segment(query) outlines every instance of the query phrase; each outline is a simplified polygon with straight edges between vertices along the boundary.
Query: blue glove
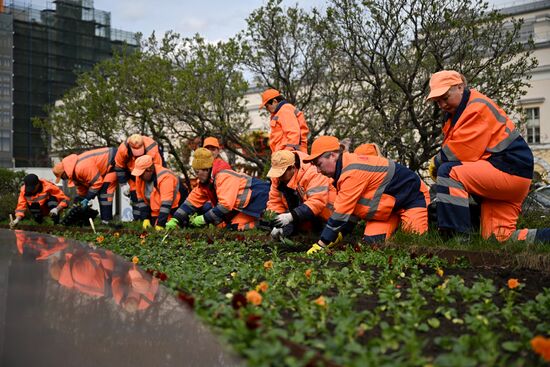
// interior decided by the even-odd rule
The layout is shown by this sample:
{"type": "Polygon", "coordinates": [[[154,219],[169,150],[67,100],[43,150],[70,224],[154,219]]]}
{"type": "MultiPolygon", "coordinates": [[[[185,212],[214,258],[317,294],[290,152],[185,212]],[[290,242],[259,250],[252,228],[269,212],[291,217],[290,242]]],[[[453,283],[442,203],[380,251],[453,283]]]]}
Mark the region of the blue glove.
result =
{"type": "Polygon", "coordinates": [[[82,207],[87,207],[89,203],[89,200],[87,199],[83,199],[80,203],[82,207]]]}

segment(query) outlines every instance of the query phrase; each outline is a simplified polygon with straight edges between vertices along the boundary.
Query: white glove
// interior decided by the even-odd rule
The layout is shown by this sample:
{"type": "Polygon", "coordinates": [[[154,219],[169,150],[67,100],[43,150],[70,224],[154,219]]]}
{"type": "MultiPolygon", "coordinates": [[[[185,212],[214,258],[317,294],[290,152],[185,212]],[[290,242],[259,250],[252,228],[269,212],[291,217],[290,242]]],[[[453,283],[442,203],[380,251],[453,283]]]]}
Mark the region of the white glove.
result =
{"type": "Polygon", "coordinates": [[[59,214],[59,210],[56,206],[56,208],[54,208],[50,210],[49,215],[50,217],[57,216],[59,214]]]}
{"type": "Polygon", "coordinates": [[[21,217],[20,216],[16,216],[16,218],[12,221],[11,221],[9,225],[12,230],[17,224],[18,224],[21,219],[21,217]]]}
{"type": "Polygon", "coordinates": [[[120,188],[121,192],[124,196],[129,197],[130,195],[130,185],[127,183],[120,185],[120,188]]]}
{"type": "Polygon", "coordinates": [[[273,239],[277,239],[281,237],[282,237],[283,231],[283,229],[281,228],[273,228],[271,232],[271,236],[273,239]]]}
{"type": "Polygon", "coordinates": [[[293,221],[293,218],[291,213],[282,213],[284,214],[280,214],[276,217],[274,223],[276,228],[277,227],[283,227],[289,224],[293,221]]]}

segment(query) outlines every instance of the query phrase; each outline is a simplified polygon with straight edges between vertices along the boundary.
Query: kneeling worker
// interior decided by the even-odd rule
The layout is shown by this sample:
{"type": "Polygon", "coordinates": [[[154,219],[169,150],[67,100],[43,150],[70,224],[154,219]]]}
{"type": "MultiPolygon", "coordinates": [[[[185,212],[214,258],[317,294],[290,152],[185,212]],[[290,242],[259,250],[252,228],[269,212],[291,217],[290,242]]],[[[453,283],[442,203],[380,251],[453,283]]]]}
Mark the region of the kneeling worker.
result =
{"type": "Polygon", "coordinates": [[[169,218],[170,214],[178,208],[181,195],[179,179],[175,173],[168,169],[154,163],[153,158],[148,155],[143,155],[136,159],[132,175],[136,177],[136,185],[137,205],[140,214],[139,218],[143,220],[143,229],[148,229],[154,224],[156,230],[162,230],[169,218]]]}
{"type": "Polygon", "coordinates": [[[170,220],[166,227],[172,229],[178,226],[186,226],[191,222],[192,226],[199,227],[210,223],[218,224],[224,221],[233,229],[242,230],[254,228],[266,207],[269,190],[269,183],[253,177],[230,170],[223,170],[212,176],[212,170],[214,158],[209,149],[199,148],[194,152],[192,166],[196,173],[200,184],[192,190],[185,201],[174,214],[174,218],[170,220]],[[190,222],[189,216],[200,211],[208,201],[214,206],[204,214],[194,217],[190,222]]]}
{"type": "Polygon", "coordinates": [[[307,154],[296,151],[280,150],[273,154],[271,160],[271,168],[267,174],[272,180],[267,209],[279,214],[275,221],[275,227],[271,233],[271,237],[288,236],[300,229],[307,223],[315,225],[328,220],[332,213],[333,205],[336,195],[336,190],[332,184],[332,180],[320,173],[314,165],[302,162],[303,158],[307,157],[307,154]]]}
{"type": "Polygon", "coordinates": [[[313,163],[325,175],[334,179],[337,191],[333,213],[323,231],[318,242],[312,245],[307,254],[316,252],[335,243],[341,231],[353,217],[365,220],[366,224],[363,240],[368,243],[383,242],[393,234],[400,223],[403,231],[424,234],[428,229],[428,216],[429,194],[427,188],[418,175],[401,165],[383,157],[343,152],[338,139],[332,136],[321,136],[313,143],[311,153],[304,161],[313,163]]]}
{"type": "Polygon", "coordinates": [[[62,210],[67,207],[70,199],[53,183],[44,179],[39,179],[37,175],[33,174],[29,174],[24,179],[24,184],[21,189],[15,213],[15,219],[9,224],[13,228],[25,217],[25,210],[28,208],[33,217],[36,222],[41,223],[45,215],[49,215],[56,225],[59,221],[59,216],[62,210]]]}

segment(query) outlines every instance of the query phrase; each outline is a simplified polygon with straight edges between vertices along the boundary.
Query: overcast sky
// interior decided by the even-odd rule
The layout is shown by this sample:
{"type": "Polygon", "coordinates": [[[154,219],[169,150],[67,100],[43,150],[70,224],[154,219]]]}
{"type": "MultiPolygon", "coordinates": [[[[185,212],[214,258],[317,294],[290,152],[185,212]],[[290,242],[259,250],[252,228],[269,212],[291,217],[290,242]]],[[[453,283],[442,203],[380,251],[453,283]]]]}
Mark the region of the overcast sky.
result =
{"type": "MultiPolygon", "coordinates": [[[[161,0],[94,0],[94,8],[111,12],[111,27],[134,32],[142,32],[146,38],[154,31],[161,37],[168,30],[173,30],[184,36],[193,36],[196,32],[210,41],[226,40],[245,28],[246,24],[245,20],[252,11],[265,4],[266,0],[161,0]]],[[[326,7],[327,0],[283,0],[283,5],[294,5],[297,1],[304,9],[309,9],[314,6],[322,9],[326,7]]],[[[30,4],[36,7],[43,8],[48,0],[5,0],[6,5],[12,2],[30,4]]],[[[529,2],[533,0],[489,0],[489,2],[498,6],[529,2]]]]}

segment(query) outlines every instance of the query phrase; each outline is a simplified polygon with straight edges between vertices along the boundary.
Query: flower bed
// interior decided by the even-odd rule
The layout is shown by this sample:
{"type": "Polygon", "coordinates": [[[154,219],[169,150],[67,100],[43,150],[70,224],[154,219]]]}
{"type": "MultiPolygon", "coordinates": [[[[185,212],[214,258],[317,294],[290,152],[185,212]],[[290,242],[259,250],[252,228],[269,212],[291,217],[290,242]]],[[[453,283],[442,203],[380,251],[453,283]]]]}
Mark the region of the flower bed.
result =
{"type": "Polygon", "coordinates": [[[398,249],[347,248],[341,251],[308,257],[301,253],[282,252],[280,248],[247,234],[232,235],[231,239],[220,239],[206,231],[197,232],[190,230],[161,242],[164,235],[155,233],[142,235],[118,233],[107,235],[64,233],[69,236],[110,249],[148,269],[168,286],[206,322],[211,325],[252,365],[305,365],[312,362],[321,365],[350,365],[465,366],[484,365],[529,366],[544,365],[544,358],[550,359],[550,277],[548,273],[533,270],[496,267],[472,267],[464,262],[449,263],[437,256],[414,254],[398,249]]]}

